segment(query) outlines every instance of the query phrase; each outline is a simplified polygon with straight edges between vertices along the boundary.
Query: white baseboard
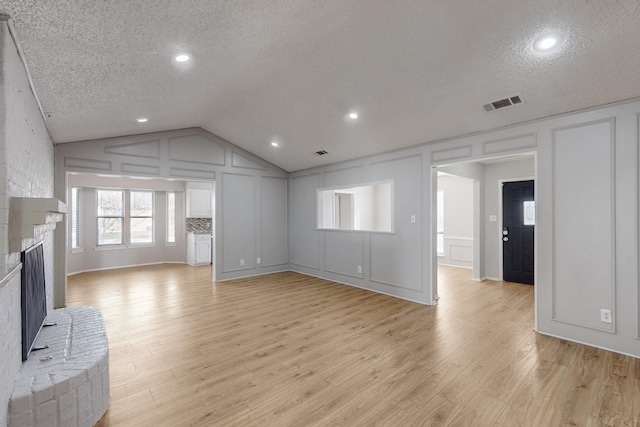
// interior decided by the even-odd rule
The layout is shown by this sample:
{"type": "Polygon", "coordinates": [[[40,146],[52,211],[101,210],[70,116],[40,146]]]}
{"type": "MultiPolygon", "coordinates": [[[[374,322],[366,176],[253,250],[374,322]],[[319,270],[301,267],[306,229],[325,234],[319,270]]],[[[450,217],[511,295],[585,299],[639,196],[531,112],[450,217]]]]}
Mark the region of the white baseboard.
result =
{"type": "Polygon", "coordinates": [[[167,264],[187,264],[183,261],[163,261],[161,262],[145,263],[141,264],[127,265],[108,267],[78,271],[76,272],[67,273],[67,276],[71,276],[87,272],[101,271],[119,269],[137,267],[154,265],[167,264]]]}
{"type": "Polygon", "coordinates": [[[441,266],[451,267],[467,269],[471,270],[472,268],[472,266],[459,265],[454,264],[450,264],[442,262],[438,262],[438,265],[441,266]]]}
{"type": "Polygon", "coordinates": [[[534,329],[534,331],[541,334],[559,339],[568,341],[583,345],[600,349],[627,356],[637,359],[640,359],[638,355],[622,352],[621,351],[602,346],[596,345],[591,343],[587,343],[577,340],[557,335],[543,332],[534,329]]]}

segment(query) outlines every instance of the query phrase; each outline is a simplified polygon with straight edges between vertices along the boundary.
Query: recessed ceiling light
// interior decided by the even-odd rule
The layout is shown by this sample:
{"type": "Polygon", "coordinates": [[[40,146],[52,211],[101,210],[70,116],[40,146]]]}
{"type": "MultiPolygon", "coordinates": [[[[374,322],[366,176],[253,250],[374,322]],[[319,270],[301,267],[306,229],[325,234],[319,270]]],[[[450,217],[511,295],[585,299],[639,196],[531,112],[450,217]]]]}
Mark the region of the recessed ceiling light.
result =
{"type": "Polygon", "coordinates": [[[139,123],[144,123],[148,121],[148,118],[139,118],[135,120],[139,123]]]}
{"type": "Polygon", "coordinates": [[[558,35],[551,35],[547,34],[542,36],[535,40],[533,46],[535,50],[540,51],[545,51],[549,50],[558,45],[559,39],[558,35]]]}
{"type": "Polygon", "coordinates": [[[350,119],[356,119],[358,118],[358,114],[354,112],[353,112],[348,115],[350,119]]]}
{"type": "Polygon", "coordinates": [[[275,141],[272,141],[271,144],[271,146],[275,147],[279,147],[279,143],[275,141]]]}
{"type": "Polygon", "coordinates": [[[175,57],[175,60],[178,62],[185,62],[189,60],[190,58],[190,56],[186,54],[180,54],[175,57]]]}

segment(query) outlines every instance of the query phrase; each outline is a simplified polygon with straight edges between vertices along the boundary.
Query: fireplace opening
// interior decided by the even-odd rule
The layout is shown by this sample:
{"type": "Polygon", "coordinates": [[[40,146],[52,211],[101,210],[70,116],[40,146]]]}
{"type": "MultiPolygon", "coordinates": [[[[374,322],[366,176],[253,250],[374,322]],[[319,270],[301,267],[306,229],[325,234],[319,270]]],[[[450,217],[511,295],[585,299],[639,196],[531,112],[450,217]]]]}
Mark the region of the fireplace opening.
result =
{"type": "Polygon", "coordinates": [[[21,304],[22,336],[22,360],[25,361],[32,350],[35,350],[33,346],[47,315],[45,275],[43,248],[43,244],[39,243],[21,253],[22,268],[21,275],[21,304]]]}

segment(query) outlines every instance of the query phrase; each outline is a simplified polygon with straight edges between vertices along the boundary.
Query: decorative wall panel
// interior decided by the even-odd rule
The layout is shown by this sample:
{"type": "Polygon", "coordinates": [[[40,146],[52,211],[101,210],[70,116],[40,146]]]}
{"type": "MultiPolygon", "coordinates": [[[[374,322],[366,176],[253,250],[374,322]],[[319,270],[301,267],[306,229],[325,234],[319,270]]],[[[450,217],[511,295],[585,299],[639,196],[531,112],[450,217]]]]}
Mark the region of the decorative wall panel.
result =
{"type": "Polygon", "coordinates": [[[83,169],[91,171],[111,171],[111,161],[105,161],[86,159],[69,157],[65,157],[65,166],[71,168],[79,169],[83,169]]]}
{"type": "Polygon", "coordinates": [[[458,160],[468,158],[472,156],[472,147],[470,145],[451,149],[438,150],[431,153],[431,157],[432,163],[436,163],[445,161],[458,160]]]}
{"type": "Polygon", "coordinates": [[[266,170],[265,166],[257,162],[239,154],[235,152],[232,152],[232,167],[249,169],[266,170]]]}
{"type": "Polygon", "coordinates": [[[610,120],[586,123],[578,126],[556,129],[553,132],[553,315],[555,320],[594,329],[613,332],[616,324],[600,322],[600,309],[608,309],[615,313],[615,162],[614,121],[610,120]]]}
{"type": "Polygon", "coordinates": [[[216,142],[203,136],[198,134],[184,136],[172,137],[168,139],[169,149],[169,160],[193,163],[198,163],[212,165],[225,165],[225,148],[216,142]]]}
{"type": "Polygon", "coordinates": [[[482,150],[484,155],[501,153],[502,154],[507,153],[510,151],[517,151],[529,148],[536,148],[536,134],[525,135],[484,142],[482,150]]]}
{"type": "Polygon", "coordinates": [[[154,141],[149,141],[130,143],[129,144],[115,145],[105,147],[104,152],[110,154],[117,154],[132,157],[139,157],[155,159],[160,159],[160,140],[152,140],[154,141]]]}

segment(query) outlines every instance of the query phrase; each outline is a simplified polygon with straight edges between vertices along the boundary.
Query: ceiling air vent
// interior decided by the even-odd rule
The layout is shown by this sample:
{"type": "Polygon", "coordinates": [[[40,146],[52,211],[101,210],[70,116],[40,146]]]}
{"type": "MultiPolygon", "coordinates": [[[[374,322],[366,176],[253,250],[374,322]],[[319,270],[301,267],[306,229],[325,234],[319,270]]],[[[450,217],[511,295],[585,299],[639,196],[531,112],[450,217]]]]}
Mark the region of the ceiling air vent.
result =
{"type": "Polygon", "coordinates": [[[503,108],[515,105],[522,103],[522,101],[519,96],[515,96],[503,99],[492,102],[483,106],[485,111],[489,112],[497,110],[503,108]]]}
{"type": "Polygon", "coordinates": [[[320,150],[315,152],[316,155],[320,156],[328,154],[329,153],[325,150],[320,150]]]}

